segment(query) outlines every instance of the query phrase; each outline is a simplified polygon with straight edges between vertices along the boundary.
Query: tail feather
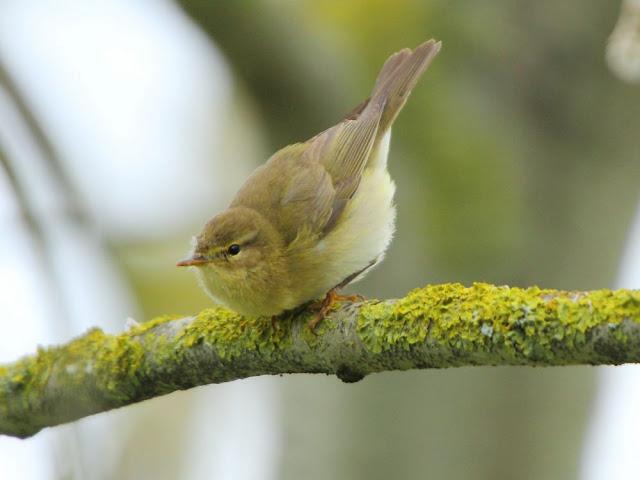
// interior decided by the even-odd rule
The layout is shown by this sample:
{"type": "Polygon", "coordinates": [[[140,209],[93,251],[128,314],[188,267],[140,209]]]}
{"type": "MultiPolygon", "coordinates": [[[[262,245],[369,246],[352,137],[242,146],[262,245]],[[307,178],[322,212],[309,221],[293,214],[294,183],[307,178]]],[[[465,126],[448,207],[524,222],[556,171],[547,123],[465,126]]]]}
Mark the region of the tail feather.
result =
{"type": "Polygon", "coordinates": [[[370,107],[383,109],[378,130],[378,138],[382,137],[391,126],[420,77],[440,50],[441,42],[430,40],[411,50],[406,48],[390,56],[384,64],[376,81],[369,103],[370,107]]]}

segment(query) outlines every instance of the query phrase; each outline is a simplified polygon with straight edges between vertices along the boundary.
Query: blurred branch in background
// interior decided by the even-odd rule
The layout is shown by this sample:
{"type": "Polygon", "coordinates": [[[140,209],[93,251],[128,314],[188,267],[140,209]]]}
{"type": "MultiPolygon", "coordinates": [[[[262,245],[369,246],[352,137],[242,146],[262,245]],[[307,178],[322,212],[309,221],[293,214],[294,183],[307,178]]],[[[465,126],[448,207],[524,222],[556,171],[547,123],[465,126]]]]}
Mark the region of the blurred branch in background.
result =
{"type": "MultiPolygon", "coordinates": [[[[87,317],[82,309],[89,304],[99,315],[91,318],[91,323],[106,326],[111,319],[119,318],[122,311],[135,312],[135,306],[121,280],[108,247],[81,202],[67,173],[59,144],[46,127],[26,88],[18,82],[10,60],[20,54],[0,51],[0,182],[0,204],[9,205],[0,216],[2,252],[0,260],[0,282],[3,286],[0,296],[0,305],[10,321],[5,323],[3,337],[0,341],[0,355],[4,361],[14,358],[30,344],[60,342],[75,332],[89,328],[81,322],[87,317]]],[[[86,426],[55,431],[19,448],[6,441],[0,441],[0,461],[4,478],[45,478],[46,473],[59,478],[86,477],[83,462],[90,457],[79,453],[90,435],[93,451],[99,451],[104,472],[115,455],[103,448],[112,436],[113,423],[100,419],[93,427],[93,437],[86,426]]],[[[95,465],[90,459],[85,463],[95,465]]]]}
{"type": "Polygon", "coordinates": [[[83,228],[87,228],[90,223],[62,166],[53,144],[29,107],[22,94],[5,65],[4,59],[0,55],[0,93],[6,96],[7,102],[15,112],[15,121],[20,123],[37,155],[26,156],[27,147],[22,146],[22,151],[14,146],[10,148],[7,139],[0,135],[0,172],[6,176],[11,193],[15,197],[20,215],[36,247],[33,252],[37,257],[47,282],[48,290],[55,293],[54,297],[63,316],[68,321],[68,310],[61,300],[63,296],[61,284],[56,278],[56,263],[51,240],[51,224],[58,223],[55,217],[59,215],[83,228]],[[37,171],[45,171],[56,191],[56,197],[61,203],[52,207],[38,197],[42,192],[34,193],[42,186],[36,186],[39,182],[35,179],[37,171]]]}
{"type": "Polygon", "coordinates": [[[607,49],[606,57],[610,68],[616,76],[627,82],[634,83],[640,82],[640,0],[623,0],[620,15],[615,27],[611,35],[607,49]]]}
{"type": "Polygon", "coordinates": [[[65,171],[59,156],[49,137],[34,114],[29,107],[22,93],[6,67],[4,60],[0,55],[0,87],[8,95],[25,126],[28,130],[31,139],[35,144],[42,159],[46,164],[47,172],[59,186],[64,199],[65,213],[80,223],[90,223],[74,188],[65,171]]]}
{"type": "Polygon", "coordinates": [[[275,327],[268,319],[248,319],[221,308],[205,310],[195,317],[174,318],[160,317],[117,336],[107,335],[97,328],[64,346],[40,349],[37,354],[0,367],[0,433],[21,437],[31,436],[44,428],[175,391],[210,383],[219,383],[259,375],[293,373],[333,373],[346,382],[358,381],[368,374],[381,371],[478,365],[520,365],[543,366],[579,364],[615,364],[640,362],[640,292],[631,290],[578,292],[534,288],[524,289],[478,284],[468,288],[458,284],[430,286],[413,291],[402,299],[343,305],[322,322],[317,337],[307,329],[306,322],[315,312],[303,311],[294,318],[282,318],[275,327]]]}

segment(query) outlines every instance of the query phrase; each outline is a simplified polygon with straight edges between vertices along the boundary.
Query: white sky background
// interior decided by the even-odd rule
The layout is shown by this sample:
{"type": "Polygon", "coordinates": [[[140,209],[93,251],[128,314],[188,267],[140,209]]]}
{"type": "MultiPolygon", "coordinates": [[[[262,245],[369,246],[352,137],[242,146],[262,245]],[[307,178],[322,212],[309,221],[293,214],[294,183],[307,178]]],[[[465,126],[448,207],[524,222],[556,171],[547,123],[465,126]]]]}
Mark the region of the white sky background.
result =
{"type": "MultiPolygon", "coordinates": [[[[625,365],[616,367],[600,367],[598,374],[599,387],[583,447],[580,476],[581,480],[634,480],[640,477],[640,455],[638,448],[640,431],[640,365],[625,365]]],[[[640,0],[623,0],[621,6],[621,14],[609,40],[606,57],[611,71],[623,81],[638,85],[640,81],[640,0]]],[[[639,205],[621,261],[615,288],[640,289],[640,207],[639,205]]]]}
{"type": "MultiPolygon", "coordinates": [[[[219,154],[231,106],[232,80],[228,67],[215,47],[173,3],[162,0],[66,0],[5,0],[0,3],[0,56],[29,101],[30,107],[53,142],[96,228],[84,228],[69,220],[64,199],[10,99],[0,92],[0,143],[8,153],[44,229],[59,295],[52,290],[31,237],[20,221],[4,173],[0,175],[0,304],[3,312],[0,363],[34,350],[37,345],[64,341],[96,324],[111,332],[122,329],[126,316],[136,316],[135,305],[99,241],[100,235],[123,240],[155,240],[192,228],[220,208],[235,186],[228,178],[248,167],[228,164],[229,158],[242,164],[242,157],[219,154]]],[[[238,478],[275,477],[278,457],[277,396],[272,382],[259,379],[197,391],[192,402],[192,423],[185,425],[189,466],[183,478],[238,478]]],[[[133,413],[120,411],[90,418],[73,426],[49,429],[26,441],[0,437],[0,475],[1,479],[108,478],[122,456],[128,430],[142,426],[133,413]]],[[[158,468],[177,459],[157,458],[158,468]]]]}
{"type": "MultiPolygon", "coordinates": [[[[214,185],[223,160],[211,154],[219,142],[220,124],[229,105],[231,79],[225,63],[203,34],[170,2],[159,0],[138,1],[14,0],[0,4],[0,49],[18,83],[27,91],[34,110],[56,143],[94,217],[111,234],[147,238],[174,232],[194,222],[185,212],[201,218],[203,206],[222,199],[214,185]]],[[[212,213],[205,207],[205,215],[212,213]]]]}
{"type": "MultiPolygon", "coordinates": [[[[638,448],[640,436],[640,365],[626,365],[615,367],[600,367],[599,376],[599,389],[582,456],[581,475],[582,480],[637,480],[640,476],[640,455],[638,448]]],[[[621,265],[616,288],[640,289],[640,208],[639,206],[627,243],[626,251],[621,260],[621,265]]]]}

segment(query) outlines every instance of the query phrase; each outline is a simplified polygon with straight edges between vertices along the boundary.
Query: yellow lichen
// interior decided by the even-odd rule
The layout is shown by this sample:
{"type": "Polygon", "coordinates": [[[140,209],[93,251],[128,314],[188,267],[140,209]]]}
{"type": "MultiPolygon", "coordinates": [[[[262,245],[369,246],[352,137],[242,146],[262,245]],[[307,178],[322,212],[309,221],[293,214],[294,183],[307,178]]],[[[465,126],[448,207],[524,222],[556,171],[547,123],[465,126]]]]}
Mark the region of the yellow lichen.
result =
{"type": "MultiPolygon", "coordinates": [[[[534,287],[526,289],[503,287],[477,283],[468,288],[458,284],[437,285],[415,290],[396,303],[369,304],[362,309],[358,321],[358,332],[366,346],[374,353],[395,348],[408,349],[414,344],[428,341],[463,353],[490,353],[497,347],[504,359],[526,358],[541,361],[570,356],[570,352],[584,345],[587,340],[586,333],[605,322],[613,328],[625,319],[640,322],[637,311],[640,304],[640,293],[636,291],[620,291],[600,290],[589,292],[565,292],[534,287]],[[562,352],[557,348],[562,340],[562,352]]],[[[623,331],[617,331],[618,339],[622,339],[623,331]]]]}
{"type": "Polygon", "coordinates": [[[283,321],[272,324],[271,319],[266,317],[254,318],[245,318],[234,312],[223,308],[212,308],[201,312],[183,330],[178,333],[177,340],[182,347],[189,348],[204,342],[214,346],[219,356],[224,359],[231,359],[244,354],[248,351],[258,351],[264,355],[268,355],[290,343],[290,325],[283,321]]]}
{"type": "Polygon", "coordinates": [[[171,321],[172,321],[182,317],[178,315],[163,315],[133,326],[127,333],[128,335],[133,336],[137,336],[145,333],[152,330],[158,326],[171,321]]]}
{"type": "Polygon", "coordinates": [[[619,363],[640,360],[640,292],[627,290],[580,292],[567,292],[534,287],[526,289],[502,287],[478,283],[468,287],[458,284],[435,285],[415,290],[399,300],[365,302],[359,306],[354,331],[349,307],[321,322],[314,335],[305,325],[315,312],[309,310],[286,314],[272,322],[270,318],[244,318],[222,307],[205,310],[194,317],[159,317],[119,335],[110,335],[94,328],[62,347],[38,348],[37,354],[0,367],[0,427],[20,436],[32,434],[40,428],[179,389],[210,382],[219,382],[258,374],[302,371],[336,373],[346,381],[353,381],[372,371],[478,364],[524,364],[619,363]]]}

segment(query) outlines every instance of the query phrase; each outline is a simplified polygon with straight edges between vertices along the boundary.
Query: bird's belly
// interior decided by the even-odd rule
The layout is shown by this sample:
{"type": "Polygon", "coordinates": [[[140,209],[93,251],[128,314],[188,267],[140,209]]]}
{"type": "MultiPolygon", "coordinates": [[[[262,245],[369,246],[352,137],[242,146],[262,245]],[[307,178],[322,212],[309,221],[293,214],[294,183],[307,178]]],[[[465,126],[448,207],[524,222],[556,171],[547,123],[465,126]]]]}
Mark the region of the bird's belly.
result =
{"type": "Polygon", "coordinates": [[[315,248],[317,256],[321,263],[317,271],[322,278],[313,296],[318,298],[350,276],[364,269],[371,270],[368,266],[381,260],[392,239],[395,228],[395,208],[393,201],[395,186],[385,168],[366,170],[356,193],[343,212],[336,226],[315,248]]]}

